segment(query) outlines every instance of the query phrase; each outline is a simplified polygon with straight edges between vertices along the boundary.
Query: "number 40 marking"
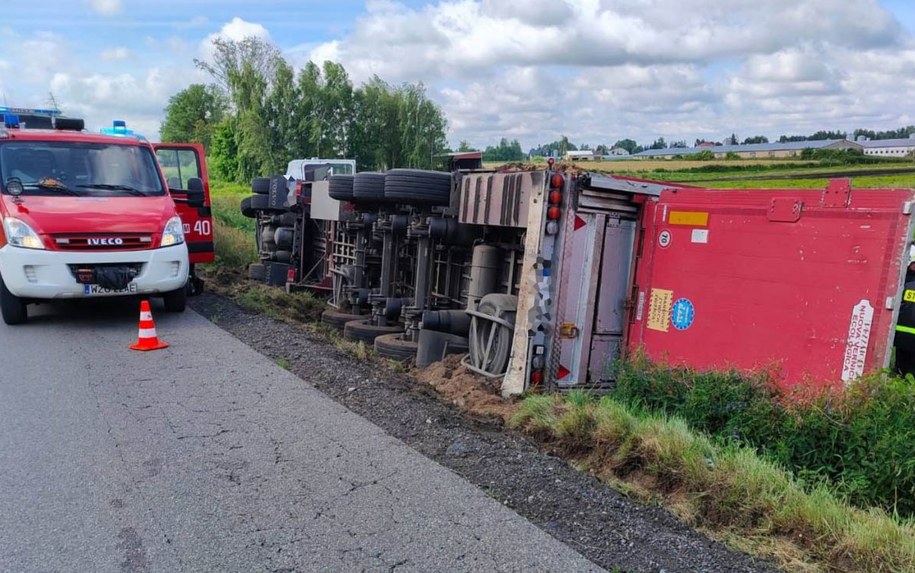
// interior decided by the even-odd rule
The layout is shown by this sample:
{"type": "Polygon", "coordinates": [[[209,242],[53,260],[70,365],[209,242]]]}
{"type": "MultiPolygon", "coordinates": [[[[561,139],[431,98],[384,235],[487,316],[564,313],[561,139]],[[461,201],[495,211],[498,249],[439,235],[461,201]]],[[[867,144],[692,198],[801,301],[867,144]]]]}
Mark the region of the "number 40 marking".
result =
{"type": "Polygon", "coordinates": [[[198,234],[203,236],[207,236],[211,234],[211,222],[208,220],[197,220],[194,225],[194,231],[198,234]]]}

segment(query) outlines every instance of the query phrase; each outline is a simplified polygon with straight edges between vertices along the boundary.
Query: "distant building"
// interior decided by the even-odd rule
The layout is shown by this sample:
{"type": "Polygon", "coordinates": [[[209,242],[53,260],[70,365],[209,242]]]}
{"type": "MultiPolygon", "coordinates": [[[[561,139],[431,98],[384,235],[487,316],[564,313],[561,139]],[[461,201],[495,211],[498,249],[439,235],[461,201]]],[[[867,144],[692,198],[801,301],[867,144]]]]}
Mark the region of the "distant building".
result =
{"type": "Polygon", "coordinates": [[[594,160],[598,157],[595,151],[591,150],[583,150],[579,151],[567,151],[564,157],[564,160],[571,161],[589,161],[594,160]]]}
{"type": "Polygon", "coordinates": [[[915,133],[908,138],[900,139],[868,140],[862,137],[858,138],[857,143],[863,146],[865,155],[872,155],[884,157],[903,157],[915,152],[915,133]]]}
{"type": "Polygon", "coordinates": [[[683,156],[706,151],[712,151],[716,159],[724,159],[730,152],[742,158],[781,158],[798,157],[804,149],[855,149],[861,151],[865,150],[862,144],[843,139],[839,140],[829,140],[764,143],[739,145],[701,146],[690,148],[672,148],[656,150],[646,150],[633,155],[634,158],[672,159],[676,156],[683,156]]]}
{"type": "Polygon", "coordinates": [[[608,154],[611,156],[627,156],[631,154],[627,149],[620,147],[614,147],[610,149],[608,154]]]}

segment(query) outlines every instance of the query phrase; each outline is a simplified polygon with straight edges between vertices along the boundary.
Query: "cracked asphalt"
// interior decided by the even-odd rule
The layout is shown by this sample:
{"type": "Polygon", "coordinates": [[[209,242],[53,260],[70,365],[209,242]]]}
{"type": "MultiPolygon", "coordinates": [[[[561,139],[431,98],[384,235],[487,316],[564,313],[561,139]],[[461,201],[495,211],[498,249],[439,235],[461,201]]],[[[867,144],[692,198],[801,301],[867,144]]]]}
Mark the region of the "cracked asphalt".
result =
{"type": "Polygon", "coordinates": [[[157,304],[153,309],[160,337],[172,346],[149,354],[130,351],[127,347],[136,340],[138,307],[132,304],[41,307],[41,314],[20,327],[0,326],[0,572],[111,572],[510,571],[599,571],[603,570],[449,470],[427,458],[334,401],[192,311],[167,316],[157,304]]]}

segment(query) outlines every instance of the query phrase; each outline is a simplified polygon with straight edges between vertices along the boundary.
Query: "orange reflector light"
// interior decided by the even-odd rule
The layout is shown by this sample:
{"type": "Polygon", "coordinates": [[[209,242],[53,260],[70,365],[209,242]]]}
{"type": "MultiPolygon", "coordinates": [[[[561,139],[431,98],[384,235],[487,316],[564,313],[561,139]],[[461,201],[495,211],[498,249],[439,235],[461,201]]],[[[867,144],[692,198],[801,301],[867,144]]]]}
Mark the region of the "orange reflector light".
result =
{"type": "Polygon", "coordinates": [[[551,182],[551,186],[555,188],[559,188],[563,187],[564,183],[564,177],[560,174],[557,173],[552,175],[551,182]]]}
{"type": "Polygon", "coordinates": [[[290,267],[287,272],[287,282],[291,282],[289,283],[295,282],[295,271],[293,267],[290,267]]]}
{"type": "Polygon", "coordinates": [[[556,220],[560,219],[561,213],[561,208],[553,206],[548,208],[547,217],[550,220],[556,220]]]}
{"type": "Polygon", "coordinates": [[[532,386],[538,386],[542,384],[543,380],[543,372],[539,370],[531,372],[530,378],[530,382],[532,386]]]}
{"type": "Polygon", "coordinates": [[[562,197],[561,191],[555,190],[550,192],[549,197],[549,203],[557,205],[561,203],[562,197]]]}

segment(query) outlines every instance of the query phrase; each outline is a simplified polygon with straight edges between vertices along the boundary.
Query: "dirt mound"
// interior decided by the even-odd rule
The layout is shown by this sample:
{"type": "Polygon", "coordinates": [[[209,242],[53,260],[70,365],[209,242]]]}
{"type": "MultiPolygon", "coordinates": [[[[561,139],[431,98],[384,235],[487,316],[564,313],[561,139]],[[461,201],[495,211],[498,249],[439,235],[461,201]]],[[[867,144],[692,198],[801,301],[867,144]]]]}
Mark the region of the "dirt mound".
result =
{"type": "Polygon", "coordinates": [[[500,397],[499,379],[489,379],[474,373],[461,364],[462,355],[452,355],[417,372],[416,376],[419,381],[432,387],[441,395],[460,408],[476,416],[498,418],[506,422],[515,412],[518,404],[514,401],[500,397]]]}

